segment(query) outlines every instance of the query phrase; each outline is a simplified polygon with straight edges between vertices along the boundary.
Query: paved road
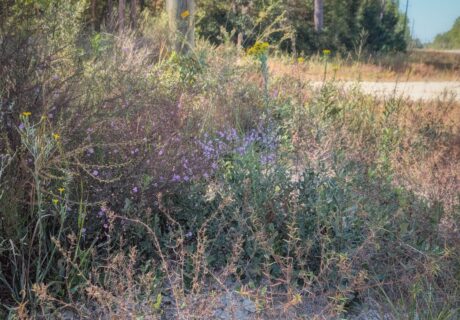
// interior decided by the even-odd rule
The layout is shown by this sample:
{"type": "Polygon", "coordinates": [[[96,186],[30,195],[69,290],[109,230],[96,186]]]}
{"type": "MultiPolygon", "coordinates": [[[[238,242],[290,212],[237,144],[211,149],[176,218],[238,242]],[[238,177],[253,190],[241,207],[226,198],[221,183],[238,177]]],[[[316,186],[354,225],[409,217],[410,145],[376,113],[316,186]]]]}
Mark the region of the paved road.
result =
{"type": "MultiPolygon", "coordinates": [[[[413,100],[433,100],[439,98],[453,98],[458,101],[460,101],[460,82],[379,82],[350,82],[346,81],[341,83],[348,89],[354,86],[359,86],[363,92],[369,94],[381,97],[401,96],[409,98],[413,100]]],[[[320,82],[315,82],[314,86],[322,85],[320,82]]]]}

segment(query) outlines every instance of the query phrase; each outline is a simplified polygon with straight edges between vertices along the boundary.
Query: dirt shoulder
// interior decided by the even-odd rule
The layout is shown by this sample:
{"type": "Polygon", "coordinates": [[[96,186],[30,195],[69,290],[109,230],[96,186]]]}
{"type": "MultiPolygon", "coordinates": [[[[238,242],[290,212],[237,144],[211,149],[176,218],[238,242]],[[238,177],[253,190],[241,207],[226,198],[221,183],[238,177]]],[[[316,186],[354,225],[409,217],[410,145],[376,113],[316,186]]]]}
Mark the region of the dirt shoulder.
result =
{"type": "MultiPolygon", "coordinates": [[[[354,81],[339,81],[338,83],[348,90],[354,87],[359,87],[364,93],[380,97],[388,98],[393,96],[398,97],[404,97],[413,100],[422,100],[426,101],[440,99],[452,99],[460,102],[460,82],[378,82],[365,81],[361,82],[354,81]]],[[[322,85],[322,82],[312,82],[313,86],[316,87],[322,85]]]]}

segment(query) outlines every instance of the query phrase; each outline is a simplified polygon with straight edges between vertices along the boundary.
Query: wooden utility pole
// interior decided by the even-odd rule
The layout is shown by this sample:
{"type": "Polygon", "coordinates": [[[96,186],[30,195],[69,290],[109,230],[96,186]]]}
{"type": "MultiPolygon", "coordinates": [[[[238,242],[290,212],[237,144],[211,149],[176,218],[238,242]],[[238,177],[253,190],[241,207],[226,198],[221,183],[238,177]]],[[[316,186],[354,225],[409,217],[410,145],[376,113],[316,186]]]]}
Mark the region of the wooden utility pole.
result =
{"type": "Polygon", "coordinates": [[[406,4],[405,13],[403,31],[404,37],[406,37],[406,30],[407,26],[408,14],[409,0],[406,0],[406,4]]]}
{"type": "Polygon", "coordinates": [[[314,19],[315,31],[320,32],[322,31],[324,22],[324,4],[323,0],[315,0],[314,3],[314,19]]]}
{"type": "Polygon", "coordinates": [[[195,43],[194,26],[195,4],[195,0],[166,0],[166,5],[169,21],[170,37],[175,51],[184,55],[194,49],[195,43]]]}

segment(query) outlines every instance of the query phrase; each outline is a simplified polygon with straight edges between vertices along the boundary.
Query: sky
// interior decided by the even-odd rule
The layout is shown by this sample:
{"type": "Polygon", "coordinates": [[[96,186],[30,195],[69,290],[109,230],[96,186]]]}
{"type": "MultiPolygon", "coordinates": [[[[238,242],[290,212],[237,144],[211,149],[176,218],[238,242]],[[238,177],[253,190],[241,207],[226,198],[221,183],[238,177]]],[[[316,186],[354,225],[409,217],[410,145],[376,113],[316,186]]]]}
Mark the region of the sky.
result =
{"type": "MultiPolygon", "coordinates": [[[[424,43],[431,42],[437,34],[448,31],[453,25],[456,18],[460,17],[460,0],[409,0],[409,6],[408,10],[409,24],[414,38],[419,38],[424,43]]],[[[405,12],[406,2],[407,0],[400,0],[400,7],[403,12],[405,12]]]]}

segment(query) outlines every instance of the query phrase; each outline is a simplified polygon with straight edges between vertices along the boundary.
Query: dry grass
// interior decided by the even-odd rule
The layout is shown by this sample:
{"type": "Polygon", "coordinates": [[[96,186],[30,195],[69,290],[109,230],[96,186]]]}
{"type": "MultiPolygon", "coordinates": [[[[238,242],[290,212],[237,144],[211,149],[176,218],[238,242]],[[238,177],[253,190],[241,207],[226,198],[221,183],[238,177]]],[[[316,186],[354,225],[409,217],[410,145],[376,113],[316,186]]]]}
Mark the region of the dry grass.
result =
{"type": "MultiPolygon", "coordinates": [[[[394,56],[373,58],[372,56],[359,61],[349,58],[336,57],[329,60],[327,79],[333,79],[347,81],[377,81],[375,82],[387,81],[460,81],[460,54],[456,53],[433,52],[429,51],[412,51],[405,56],[396,55],[394,56]]],[[[323,80],[324,74],[324,64],[321,57],[312,57],[307,59],[303,62],[299,62],[292,58],[283,58],[271,59],[270,64],[270,69],[274,75],[282,77],[294,77],[300,79],[314,81],[319,81],[323,80]]]]}

